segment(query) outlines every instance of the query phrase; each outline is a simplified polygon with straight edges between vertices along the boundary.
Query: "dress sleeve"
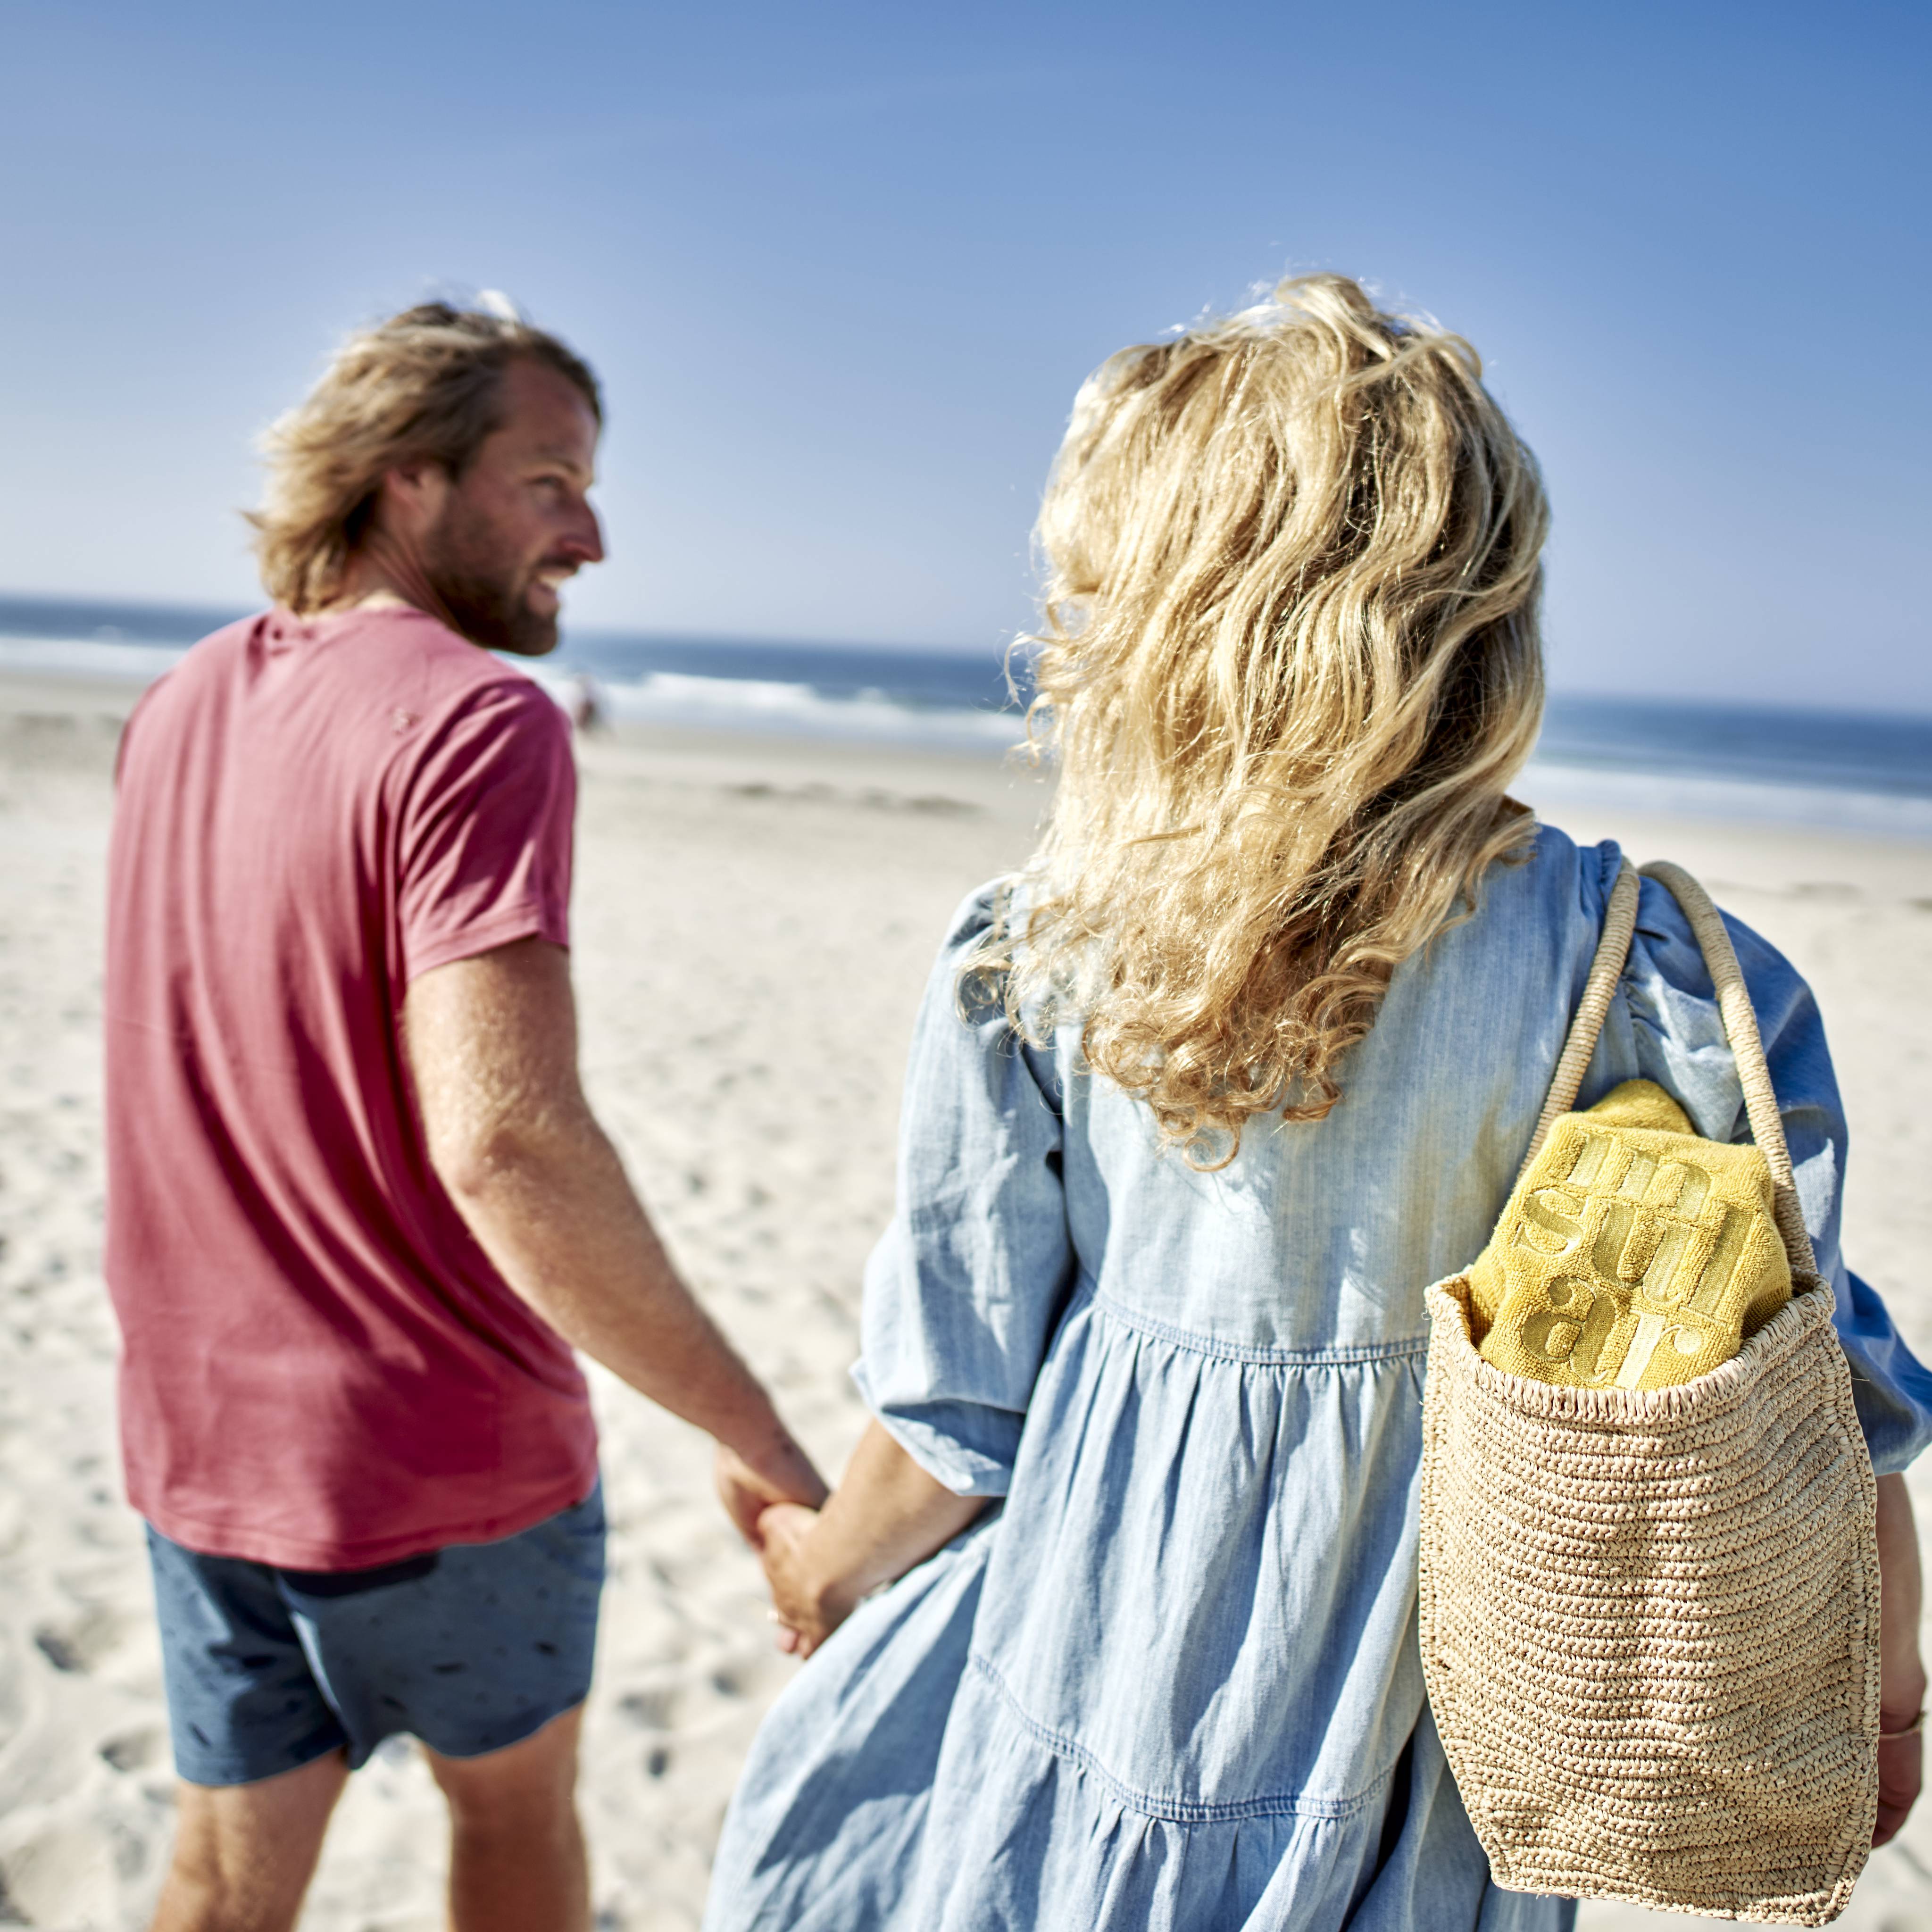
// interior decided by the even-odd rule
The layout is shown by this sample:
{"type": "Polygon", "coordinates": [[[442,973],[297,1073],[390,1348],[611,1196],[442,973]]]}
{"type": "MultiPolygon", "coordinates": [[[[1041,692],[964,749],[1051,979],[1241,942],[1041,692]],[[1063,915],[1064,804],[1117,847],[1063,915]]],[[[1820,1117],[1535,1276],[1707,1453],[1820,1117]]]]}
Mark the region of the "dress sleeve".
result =
{"type": "Polygon", "coordinates": [[[538,686],[520,678],[487,687],[439,724],[403,778],[398,808],[398,923],[403,979],[532,936],[567,946],[576,779],[568,723],[559,707],[538,686]]]}
{"type": "Polygon", "coordinates": [[[853,1376],[867,1405],[898,1442],[937,1480],[961,1496],[1006,1493],[1034,1384],[1075,1274],[1062,1181],[1063,1120],[1051,1060],[1017,1038],[996,995],[960,986],[962,964],[992,918],[995,888],[986,889],[962,906],[934,968],[914,1030],[901,1119],[898,1210],[866,1271],[861,1355],[853,1376]]]}
{"type": "MultiPolygon", "coordinates": [[[[1874,1467],[1880,1474],[1902,1471],[1932,1440],[1932,1377],[1906,1347],[1878,1294],[1846,1268],[1840,1246],[1846,1127],[1821,1017],[1809,986],[1778,950],[1728,913],[1724,916],[1753,1001],[1793,1162],[1797,1190],[1820,1274],[1835,1292],[1835,1324],[1851,1369],[1855,1398],[1874,1467]]],[[[1700,1135],[1724,1142],[1748,1141],[1748,1121],[1712,981],[1688,922],[1665,886],[1644,879],[1629,964],[1577,1102],[1588,1107],[1622,1080],[1643,1077],[1663,1086],[1682,1103],[1700,1135]]]]}

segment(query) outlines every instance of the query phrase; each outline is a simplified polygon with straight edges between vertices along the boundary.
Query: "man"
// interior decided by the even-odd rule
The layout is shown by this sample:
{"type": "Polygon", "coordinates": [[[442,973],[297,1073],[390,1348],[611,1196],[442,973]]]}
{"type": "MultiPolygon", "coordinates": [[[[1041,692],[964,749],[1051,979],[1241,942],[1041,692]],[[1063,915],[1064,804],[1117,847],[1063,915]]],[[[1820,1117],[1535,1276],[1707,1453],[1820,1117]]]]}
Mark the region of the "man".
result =
{"type": "Polygon", "coordinates": [[[554,647],[561,583],[604,552],[589,492],[602,416],[595,378],[562,344],[519,322],[431,304],[354,338],[305,404],[275,428],[258,551],[276,609],[208,638],[145,697],[125,734],[112,858],[106,1000],[110,1196],[106,1270],[124,1335],[120,1407],[130,1498],[148,1521],[180,1789],[178,1841],[155,1922],[160,1932],[265,1932],[292,1924],[344,1781],[386,1735],[415,1734],[452,1807],[452,1922],[460,1931],[575,1932],[587,1923],[587,1881],[572,1792],[602,1572],[603,1522],[592,1421],[572,1344],[718,1439],[724,1500],[748,1535],[770,1501],[821,1501],[824,1486],[754,1380],[675,1275],[579,1088],[566,930],[574,781],[566,720],[537,686],[479,647],[538,656],[554,647]]]}

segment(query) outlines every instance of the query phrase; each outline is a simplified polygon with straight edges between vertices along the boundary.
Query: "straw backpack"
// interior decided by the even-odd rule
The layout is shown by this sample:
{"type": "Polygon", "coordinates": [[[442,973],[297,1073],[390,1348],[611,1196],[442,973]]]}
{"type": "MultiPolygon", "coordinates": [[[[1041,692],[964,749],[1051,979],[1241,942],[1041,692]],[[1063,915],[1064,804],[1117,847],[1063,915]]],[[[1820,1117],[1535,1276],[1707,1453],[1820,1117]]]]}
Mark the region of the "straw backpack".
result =
{"type": "MultiPolygon", "coordinates": [[[[1527,1893],[1608,1898],[1720,1917],[1818,1926],[1843,1910],[1866,1858],[1876,1810],[1880,1622],[1874,1481],[1854,1408],[1850,1374],[1797,1203],[1788,1150],[1749,995],[1720,916],[1695,881],[1673,866],[1646,867],[1687,914],[1711,973],[1792,1274],[1792,1296],[1727,1361],[1676,1387],[1562,1386],[1510,1373],[1478,1355],[1467,1274],[1432,1286],[1420,1496],[1420,1645],[1430,1702],[1461,1794],[1499,1886],[1527,1893]]],[[[1638,879],[1627,862],[1612,894],[1601,941],[1524,1170],[1573,1105],[1626,961],[1637,910],[1638,879]]],[[[1496,1238],[1520,1226],[1521,1176],[1496,1238]]]]}

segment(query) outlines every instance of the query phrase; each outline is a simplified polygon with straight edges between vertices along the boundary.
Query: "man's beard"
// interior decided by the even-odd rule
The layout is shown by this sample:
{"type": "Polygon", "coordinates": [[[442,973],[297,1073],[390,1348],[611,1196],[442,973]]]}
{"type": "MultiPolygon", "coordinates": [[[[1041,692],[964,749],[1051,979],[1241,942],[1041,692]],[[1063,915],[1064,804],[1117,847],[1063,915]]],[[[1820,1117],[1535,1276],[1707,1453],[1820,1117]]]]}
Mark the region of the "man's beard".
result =
{"type": "Polygon", "coordinates": [[[428,586],[439,598],[453,628],[470,640],[486,648],[532,658],[554,651],[558,641],[558,614],[533,612],[526,600],[530,579],[500,563],[488,524],[459,502],[453,502],[424,546],[422,566],[428,586]]]}

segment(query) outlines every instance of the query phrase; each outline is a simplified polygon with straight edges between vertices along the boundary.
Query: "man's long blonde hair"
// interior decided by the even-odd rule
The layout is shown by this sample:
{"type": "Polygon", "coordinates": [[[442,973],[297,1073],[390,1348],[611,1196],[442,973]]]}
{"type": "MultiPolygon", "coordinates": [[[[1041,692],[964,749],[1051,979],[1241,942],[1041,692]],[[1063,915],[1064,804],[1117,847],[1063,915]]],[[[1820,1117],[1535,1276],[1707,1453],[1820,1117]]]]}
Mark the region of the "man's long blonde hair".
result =
{"type": "Polygon", "coordinates": [[[511,316],[434,302],[419,305],[349,338],[310,395],[272,425],[263,441],[269,464],[265,505],[248,518],[256,530],[255,548],[264,586],[278,604],[301,616],[326,608],[340,593],[350,560],[365,531],[385,473],[414,461],[432,462],[458,477],[501,422],[503,372],[517,359],[540,362],[575,385],[601,423],[599,386],[588,366],[560,339],[511,316]]]}
{"type": "Polygon", "coordinates": [[[971,971],[1030,1034],[1076,1017],[1090,1065],[1149,1104],[1162,1134],[1203,1167],[1232,1160],[1252,1116],[1318,1120],[1341,1097],[1337,1063],[1369,1031],[1395,967],[1472,904],[1485,868],[1523,844],[1531,822],[1504,793],[1536,736],[1544,694],[1538,617],[1547,508],[1534,460],[1483,386],[1474,349],[1430,324],[1380,313],[1355,281],[1327,274],[1283,281],[1269,302],[1166,341],[1114,356],[1080,391],[1037,525],[1048,568],[1033,724],[1061,768],[1045,840],[971,971]]]}

